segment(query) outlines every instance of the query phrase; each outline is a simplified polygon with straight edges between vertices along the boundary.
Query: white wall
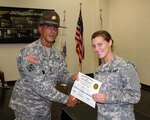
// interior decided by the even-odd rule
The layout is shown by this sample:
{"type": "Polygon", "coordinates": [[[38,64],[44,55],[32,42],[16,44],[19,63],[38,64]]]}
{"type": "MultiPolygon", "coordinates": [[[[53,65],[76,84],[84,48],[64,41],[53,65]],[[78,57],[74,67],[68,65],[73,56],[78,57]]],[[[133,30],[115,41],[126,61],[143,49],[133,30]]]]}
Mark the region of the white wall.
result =
{"type": "Polygon", "coordinates": [[[150,85],[150,71],[149,73],[150,67],[150,57],[149,53],[150,49],[150,12],[149,14],[150,8],[150,0],[110,0],[110,7],[109,5],[110,11],[109,9],[110,19],[109,26],[114,40],[115,42],[115,50],[116,54],[125,58],[132,60],[136,65],[140,77],[141,83],[148,85],[150,85]]]}
{"type": "MultiPolygon", "coordinates": [[[[66,39],[67,43],[67,53],[68,57],[67,58],[68,68],[71,73],[79,72],[80,68],[78,63],[78,57],[75,51],[76,44],[74,39],[77,21],[79,14],[80,3],[82,3],[82,11],[84,26],[84,34],[85,54],[85,58],[83,62],[82,68],[82,72],[85,73],[90,73],[94,72],[98,64],[98,60],[96,55],[95,54],[92,50],[90,40],[90,38],[93,32],[99,28],[99,0],[48,0],[0,0],[0,6],[16,7],[31,8],[32,8],[55,9],[56,11],[60,16],[61,20],[61,25],[62,23],[64,14],[63,13],[64,9],[66,12],[66,23],[67,29],[60,29],[60,34],[57,39],[56,46],[58,48],[60,48],[60,44],[62,39],[66,39]],[[62,36],[62,30],[64,30],[66,36],[62,36]]],[[[16,65],[16,57],[18,54],[20,49],[26,45],[27,44],[0,44],[0,69],[4,71],[5,75],[6,81],[15,80],[19,78],[18,71],[16,65]]]]}

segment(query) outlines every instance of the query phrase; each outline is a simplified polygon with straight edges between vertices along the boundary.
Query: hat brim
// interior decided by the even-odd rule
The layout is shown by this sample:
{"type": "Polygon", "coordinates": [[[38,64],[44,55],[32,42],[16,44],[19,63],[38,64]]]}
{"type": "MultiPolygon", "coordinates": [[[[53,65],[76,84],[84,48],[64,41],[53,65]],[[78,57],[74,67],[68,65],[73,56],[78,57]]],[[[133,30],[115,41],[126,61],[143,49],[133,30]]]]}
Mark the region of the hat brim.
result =
{"type": "Polygon", "coordinates": [[[39,25],[46,25],[53,26],[59,28],[68,28],[64,26],[60,26],[57,24],[50,23],[42,22],[44,23],[39,23],[39,25]]]}

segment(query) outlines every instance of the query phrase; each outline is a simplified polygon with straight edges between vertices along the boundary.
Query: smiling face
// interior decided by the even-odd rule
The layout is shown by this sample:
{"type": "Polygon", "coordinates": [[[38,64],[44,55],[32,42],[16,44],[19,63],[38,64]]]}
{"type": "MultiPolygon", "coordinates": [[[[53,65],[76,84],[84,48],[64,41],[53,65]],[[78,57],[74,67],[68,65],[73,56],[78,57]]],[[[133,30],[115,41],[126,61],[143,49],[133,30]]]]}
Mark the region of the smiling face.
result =
{"type": "Polygon", "coordinates": [[[40,25],[39,28],[39,32],[41,36],[40,37],[42,44],[47,47],[51,47],[53,43],[54,43],[56,38],[58,34],[58,27],[47,25],[40,25]]]}
{"type": "Polygon", "coordinates": [[[109,62],[112,58],[113,57],[112,48],[112,40],[111,39],[107,39],[107,41],[104,34],[98,34],[93,37],[92,38],[92,46],[94,50],[100,59],[103,60],[104,64],[105,63],[109,62]]]}

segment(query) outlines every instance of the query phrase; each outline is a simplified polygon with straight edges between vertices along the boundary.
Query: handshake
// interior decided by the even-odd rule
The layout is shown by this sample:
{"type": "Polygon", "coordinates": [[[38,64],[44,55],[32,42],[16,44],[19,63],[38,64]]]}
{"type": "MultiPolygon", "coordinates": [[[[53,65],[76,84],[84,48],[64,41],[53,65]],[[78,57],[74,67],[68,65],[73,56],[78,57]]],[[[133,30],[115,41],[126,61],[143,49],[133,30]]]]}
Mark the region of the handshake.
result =
{"type": "Polygon", "coordinates": [[[71,95],[69,95],[69,97],[66,104],[67,104],[68,107],[74,107],[78,102],[79,104],[79,100],[71,95]]]}

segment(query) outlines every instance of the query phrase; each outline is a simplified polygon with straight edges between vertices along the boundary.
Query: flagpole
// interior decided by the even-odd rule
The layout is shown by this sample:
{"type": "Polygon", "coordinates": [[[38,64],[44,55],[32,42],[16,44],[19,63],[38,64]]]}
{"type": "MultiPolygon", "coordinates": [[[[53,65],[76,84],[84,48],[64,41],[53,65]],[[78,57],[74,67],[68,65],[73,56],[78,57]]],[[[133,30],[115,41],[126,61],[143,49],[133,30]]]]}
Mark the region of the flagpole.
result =
{"type": "Polygon", "coordinates": [[[102,9],[99,10],[100,14],[100,19],[99,17],[100,21],[100,25],[102,31],[103,28],[103,24],[102,13],[102,9]]]}
{"type": "Polygon", "coordinates": [[[80,3],[80,11],[82,7],[82,3],[80,3]]]}
{"type": "MultiPolygon", "coordinates": [[[[81,61],[80,68],[80,72],[82,72],[82,63],[81,61]]],[[[80,3],[80,11],[82,11],[82,3],[80,3]]]]}
{"type": "Polygon", "coordinates": [[[83,26],[82,13],[81,8],[82,10],[82,3],[80,3],[80,8],[79,15],[77,23],[76,31],[75,35],[76,47],[76,52],[79,58],[79,68],[82,73],[82,61],[84,58],[84,49],[83,34],[84,29],[83,26]]]}
{"type": "MultiPolygon", "coordinates": [[[[66,47],[66,41],[64,38],[65,34],[65,30],[63,30],[62,33],[62,38],[63,36],[62,42],[62,46],[63,50],[62,48],[62,54],[64,58],[66,63],[67,63],[66,58],[66,48],[64,50],[64,47],[66,47]]],[[[65,23],[66,19],[66,11],[65,10],[63,11],[64,15],[63,22],[63,26],[66,27],[65,23]]]]}
{"type": "MultiPolygon", "coordinates": [[[[100,19],[99,17],[100,21],[100,27],[102,31],[103,28],[103,24],[102,13],[102,9],[99,10],[100,14],[100,19]]],[[[101,59],[99,59],[99,65],[101,65],[101,59]]]]}
{"type": "MultiPolygon", "coordinates": [[[[82,63],[81,61],[80,68],[80,72],[82,72],[82,63]]],[[[82,11],[82,3],[80,3],[80,11],[82,11]]]]}
{"type": "Polygon", "coordinates": [[[82,62],[80,65],[80,72],[82,72],[82,62]]]}
{"type": "MultiPolygon", "coordinates": [[[[66,40],[62,39],[61,42],[62,51],[61,52],[65,60],[66,64],[67,64],[67,59],[66,58],[67,54],[65,50],[64,52],[64,45],[66,47],[66,40]]],[[[66,19],[66,11],[64,10],[63,12],[64,14],[63,25],[65,29],[66,27],[65,23],[66,19]]],[[[60,86],[65,87],[67,87],[67,84],[63,83],[61,83],[60,86]]],[[[64,38],[65,34],[64,32],[66,31],[64,29],[62,32],[62,38],[64,38]]],[[[66,49],[67,48],[65,48],[65,49],[66,49]]]]}
{"type": "Polygon", "coordinates": [[[64,15],[64,18],[63,21],[65,25],[66,17],[66,11],[65,10],[63,11],[64,15]]]}

